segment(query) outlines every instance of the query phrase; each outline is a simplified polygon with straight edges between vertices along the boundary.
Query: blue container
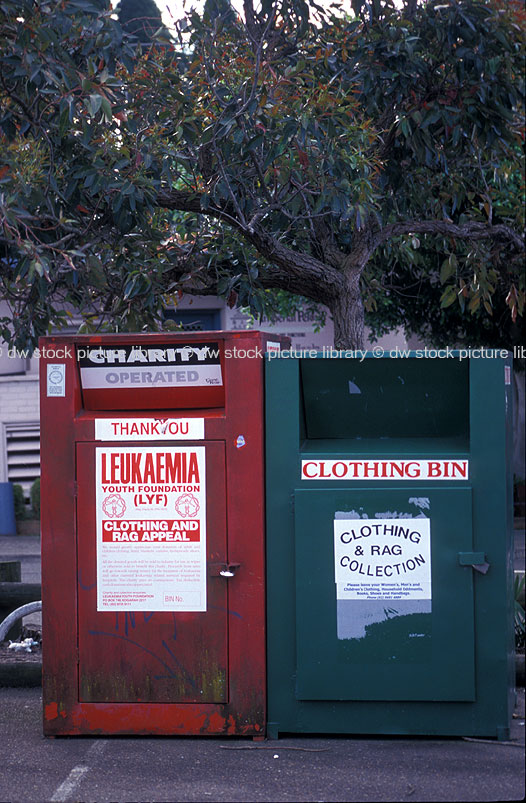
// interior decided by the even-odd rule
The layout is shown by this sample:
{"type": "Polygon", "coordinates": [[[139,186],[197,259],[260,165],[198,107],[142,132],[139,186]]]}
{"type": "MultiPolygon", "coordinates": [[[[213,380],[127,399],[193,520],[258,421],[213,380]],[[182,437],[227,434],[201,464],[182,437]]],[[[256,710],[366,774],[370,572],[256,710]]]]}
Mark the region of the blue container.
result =
{"type": "Polygon", "coordinates": [[[3,481],[0,485],[0,536],[7,535],[16,535],[16,526],[14,506],[13,488],[11,483],[3,481]]]}

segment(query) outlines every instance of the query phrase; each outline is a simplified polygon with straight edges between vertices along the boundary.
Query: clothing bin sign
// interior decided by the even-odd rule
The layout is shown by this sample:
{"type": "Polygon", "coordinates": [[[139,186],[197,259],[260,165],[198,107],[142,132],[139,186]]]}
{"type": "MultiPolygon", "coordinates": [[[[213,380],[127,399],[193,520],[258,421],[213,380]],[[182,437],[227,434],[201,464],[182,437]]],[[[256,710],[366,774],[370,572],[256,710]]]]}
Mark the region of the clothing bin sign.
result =
{"type": "Polygon", "coordinates": [[[206,611],[206,529],[205,446],[124,447],[116,446],[96,448],[97,606],[97,611],[206,611]]]}
{"type": "Polygon", "coordinates": [[[340,518],[341,514],[337,514],[334,523],[335,580],[338,600],[431,600],[431,561],[430,520],[426,518],[402,519],[352,519],[340,518]]]}

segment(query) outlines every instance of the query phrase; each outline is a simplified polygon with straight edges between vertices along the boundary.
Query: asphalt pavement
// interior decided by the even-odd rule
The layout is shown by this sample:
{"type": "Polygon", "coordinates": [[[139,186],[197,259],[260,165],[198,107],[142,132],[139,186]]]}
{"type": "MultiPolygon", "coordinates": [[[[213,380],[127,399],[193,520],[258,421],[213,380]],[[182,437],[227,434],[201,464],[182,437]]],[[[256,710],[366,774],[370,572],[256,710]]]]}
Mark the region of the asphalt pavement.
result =
{"type": "Polygon", "coordinates": [[[524,799],[524,689],[520,691],[510,742],[478,740],[425,738],[294,737],[264,742],[211,737],[175,738],[65,738],[47,739],[42,736],[40,689],[0,689],[0,730],[2,737],[0,784],[0,800],[21,803],[48,801],[77,801],[103,803],[113,801],[270,801],[515,801],[524,799]]]}
{"type": "Polygon", "coordinates": [[[20,561],[21,565],[21,581],[27,583],[40,583],[41,579],[41,559],[40,536],[8,536],[0,535],[0,561],[20,561]]]}

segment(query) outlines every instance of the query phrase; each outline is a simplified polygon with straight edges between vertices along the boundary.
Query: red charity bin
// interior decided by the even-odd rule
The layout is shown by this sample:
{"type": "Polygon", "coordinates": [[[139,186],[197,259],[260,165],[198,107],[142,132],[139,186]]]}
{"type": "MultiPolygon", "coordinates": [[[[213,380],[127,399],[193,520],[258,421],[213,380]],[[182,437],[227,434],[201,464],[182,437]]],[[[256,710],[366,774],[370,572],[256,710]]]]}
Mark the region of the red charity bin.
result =
{"type": "Polygon", "coordinates": [[[264,736],[266,726],[264,532],[263,354],[289,342],[257,331],[45,337],[40,341],[44,734],[51,736],[91,734],[208,734],[264,736]]]}

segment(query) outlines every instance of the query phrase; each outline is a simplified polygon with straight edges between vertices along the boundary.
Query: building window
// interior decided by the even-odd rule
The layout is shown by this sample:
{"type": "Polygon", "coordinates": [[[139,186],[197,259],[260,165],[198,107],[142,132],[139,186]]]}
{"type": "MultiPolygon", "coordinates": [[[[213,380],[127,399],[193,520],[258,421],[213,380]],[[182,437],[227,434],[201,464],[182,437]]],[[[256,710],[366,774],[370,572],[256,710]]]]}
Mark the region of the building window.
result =
{"type": "Polygon", "coordinates": [[[29,501],[30,488],[35,479],[40,476],[40,430],[39,423],[5,423],[6,460],[7,466],[7,477],[8,481],[22,486],[26,500],[29,501]]]}
{"type": "Polygon", "coordinates": [[[164,315],[165,319],[172,320],[181,325],[184,331],[207,331],[220,329],[220,309],[201,309],[191,310],[187,309],[181,310],[175,309],[169,310],[165,310],[164,315]]]}

